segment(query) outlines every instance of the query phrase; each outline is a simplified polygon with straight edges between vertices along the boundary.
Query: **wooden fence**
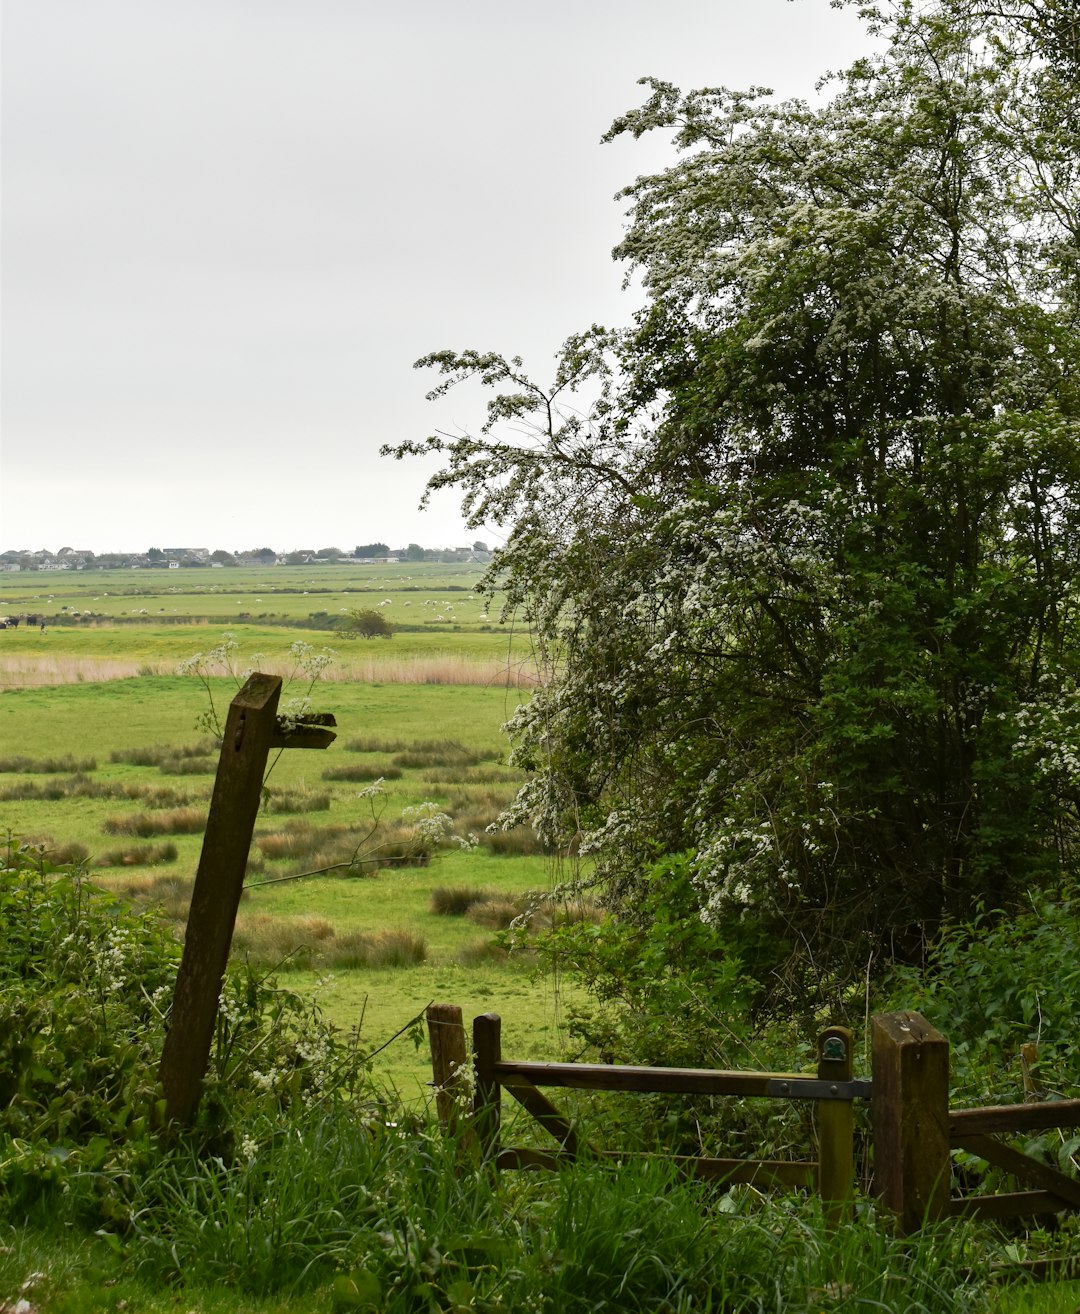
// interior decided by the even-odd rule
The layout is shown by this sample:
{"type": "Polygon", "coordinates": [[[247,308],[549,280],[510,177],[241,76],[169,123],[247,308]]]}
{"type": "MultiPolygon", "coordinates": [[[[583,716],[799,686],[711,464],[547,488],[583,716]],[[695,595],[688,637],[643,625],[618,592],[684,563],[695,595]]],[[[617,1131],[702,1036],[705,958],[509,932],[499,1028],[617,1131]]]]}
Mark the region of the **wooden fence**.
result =
{"type": "MultiPolygon", "coordinates": [[[[753,1184],[760,1189],[816,1188],[833,1216],[840,1217],[854,1196],[854,1119],[852,1100],[868,1096],[870,1083],[852,1078],[852,1034],[844,1027],[829,1028],[819,1036],[817,1073],[745,1072],[573,1063],[512,1061],[501,1057],[501,1018],[485,1013],[473,1022],[474,1086],[470,1134],[474,1136],[486,1158],[499,1169],[549,1169],[586,1151],[591,1157],[625,1159],[625,1154],[586,1147],[572,1122],[543,1094],[541,1087],[602,1091],[711,1095],[816,1101],[818,1144],[817,1157],[800,1161],[672,1156],[682,1170],[692,1176],[753,1184]],[[558,1143],[554,1150],[503,1146],[501,1138],[501,1091],[506,1090],[558,1143]]],[[[434,1004],[428,1013],[439,1114],[445,1125],[461,1130],[457,1099],[467,1061],[460,1008],[434,1004]]]]}
{"type": "Polygon", "coordinates": [[[473,1024],[472,1062],[474,1086],[468,1120],[462,1118],[462,1084],[469,1065],[460,1008],[433,1004],[427,1014],[439,1115],[444,1125],[477,1142],[487,1159],[500,1169],[551,1169],[583,1152],[599,1158],[627,1156],[585,1146],[576,1127],[539,1088],[691,1094],[813,1100],[816,1104],[817,1151],[816,1158],[790,1161],[673,1156],[688,1175],[752,1184],[762,1189],[816,1188],[833,1220],[845,1214],[855,1193],[853,1100],[870,1100],[873,1135],[873,1193],[895,1214],[899,1230],[910,1233],[928,1222],[955,1215],[999,1218],[1080,1209],[1080,1181],[997,1138],[1053,1128],[1080,1126],[1080,1100],[1051,1100],[1023,1105],[950,1110],[948,1042],[916,1012],[876,1015],[872,1020],[872,1079],[853,1079],[852,1033],[841,1027],[829,1028],[819,1036],[817,1073],[744,1072],[506,1060],[501,1053],[501,1019],[493,1013],[477,1017],[473,1024]],[[1024,1189],[999,1195],[951,1196],[951,1149],[964,1149],[1014,1177],[1024,1189]],[[505,1090],[556,1140],[556,1148],[509,1147],[502,1145],[501,1094],[505,1090]]]}

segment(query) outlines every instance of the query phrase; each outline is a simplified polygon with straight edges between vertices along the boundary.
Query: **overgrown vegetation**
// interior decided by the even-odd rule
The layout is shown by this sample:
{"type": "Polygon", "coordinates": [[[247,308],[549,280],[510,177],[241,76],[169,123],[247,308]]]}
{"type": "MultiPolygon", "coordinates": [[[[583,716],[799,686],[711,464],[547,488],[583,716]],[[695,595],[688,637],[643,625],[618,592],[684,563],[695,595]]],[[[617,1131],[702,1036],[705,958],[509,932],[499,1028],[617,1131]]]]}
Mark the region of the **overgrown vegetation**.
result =
{"type": "Polygon", "coordinates": [[[114,1286],[119,1299],[155,1308],[142,1294],[165,1285],[191,1309],[225,1287],[262,1302],[288,1297],[314,1309],[447,1310],[699,1309],[812,1311],[838,1301],[868,1302],[891,1312],[986,1309],[986,1247],[971,1229],[953,1225],[900,1243],[868,1215],[835,1229],[826,1228],[811,1201],[767,1202],[746,1189],[723,1193],[681,1182],[664,1161],[625,1164],[616,1171],[583,1161],[556,1176],[497,1176],[429,1123],[409,1117],[366,1084],[363,1053],[324,1025],[317,1008],[251,971],[230,975],[225,988],[209,1078],[197,1126],[185,1135],[163,1137],[154,1131],[155,1073],[179,948],[157,920],[92,887],[77,870],[54,870],[39,851],[9,843],[0,868],[0,894],[7,933],[0,952],[4,1089],[0,1101],[0,1210],[20,1228],[0,1250],[0,1291],[29,1295],[44,1309],[58,1308],[82,1284],[114,1286]]]}

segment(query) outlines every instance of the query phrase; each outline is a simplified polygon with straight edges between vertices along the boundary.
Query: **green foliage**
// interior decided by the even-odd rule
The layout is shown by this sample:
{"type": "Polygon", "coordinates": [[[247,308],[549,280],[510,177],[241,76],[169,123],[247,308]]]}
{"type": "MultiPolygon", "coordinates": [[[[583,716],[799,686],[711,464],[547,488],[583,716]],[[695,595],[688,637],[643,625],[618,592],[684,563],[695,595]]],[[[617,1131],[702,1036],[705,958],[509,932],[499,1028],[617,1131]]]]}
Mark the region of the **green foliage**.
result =
{"type": "Polygon", "coordinates": [[[1033,893],[1028,907],[1009,915],[985,910],[966,922],[951,923],[942,929],[923,968],[895,969],[884,983],[878,1006],[911,1008],[923,1013],[950,1041],[951,1081],[957,1103],[1021,1103],[1026,1095],[1021,1065],[1021,1045],[1036,1044],[1038,1057],[1033,1077],[1042,1095],[1080,1099],[1080,1076],[1076,1061],[1076,1020],[1080,1013],[1080,968],[1075,947],[1080,939],[1080,904],[1072,888],[1066,891],[1033,893]]]}
{"type": "Polygon", "coordinates": [[[635,919],[565,920],[536,944],[542,959],[572,970],[588,986],[596,1004],[569,1008],[569,1034],[607,1062],[644,1062],[662,1065],[731,1068],[745,1063],[749,1013],[755,986],[743,967],[743,953],[765,974],[770,949],[752,925],[717,928],[697,916],[690,857],[686,856],[656,864],[645,879],[635,919]]]}
{"type": "Polygon", "coordinates": [[[531,821],[545,843],[588,855],[614,909],[640,922],[656,854],[691,853],[692,915],[725,929],[756,922],[768,972],[743,959],[759,1008],[843,1007],[847,990],[872,966],[915,957],[943,919],[968,916],[980,898],[1004,906],[1026,888],[1050,882],[1077,860],[1080,741],[1077,590],[1080,586],[1080,420],[1075,139],[1079,86],[1072,63],[1045,59],[1055,6],[1019,6],[1032,23],[952,0],[865,9],[880,50],[832,80],[833,99],[819,108],[721,88],[687,92],[648,78],[645,104],[617,119],[608,137],[670,131],[679,162],[626,188],[630,224],[617,252],[640,274],[648,300],[627,332],[586,331],[565,343],[551,387],[536,385],[517,358],[473,351],[434,353],[418,363],[439,372],[432,397],[474,379],[495,392],[478,435],[403,444],[391,454],[441,453],[446,463],[427,488],[459,487],[470,522],[510,526],[486,579],[531,626],[545,683],[511,721],[517,765],[532,771],[510,819],[531,821]]]}

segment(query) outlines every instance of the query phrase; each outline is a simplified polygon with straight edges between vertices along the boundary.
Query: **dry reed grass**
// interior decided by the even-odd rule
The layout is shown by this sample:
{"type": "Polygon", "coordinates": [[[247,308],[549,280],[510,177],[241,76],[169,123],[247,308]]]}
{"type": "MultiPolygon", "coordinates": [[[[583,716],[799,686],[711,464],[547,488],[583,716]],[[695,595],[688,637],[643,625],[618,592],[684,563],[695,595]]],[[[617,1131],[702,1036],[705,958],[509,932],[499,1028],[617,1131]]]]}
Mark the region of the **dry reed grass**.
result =
{"type": "Polygon", "coordinates": [[[75,657],[63,658],[27,655],[18,656],[0,655],[0,689],[43,687],[87,682],[92,683],[133,678],[140,675],[170,675],[174,673],[174,663],[147,663],[141,660],[127,659],[75,657]]]}

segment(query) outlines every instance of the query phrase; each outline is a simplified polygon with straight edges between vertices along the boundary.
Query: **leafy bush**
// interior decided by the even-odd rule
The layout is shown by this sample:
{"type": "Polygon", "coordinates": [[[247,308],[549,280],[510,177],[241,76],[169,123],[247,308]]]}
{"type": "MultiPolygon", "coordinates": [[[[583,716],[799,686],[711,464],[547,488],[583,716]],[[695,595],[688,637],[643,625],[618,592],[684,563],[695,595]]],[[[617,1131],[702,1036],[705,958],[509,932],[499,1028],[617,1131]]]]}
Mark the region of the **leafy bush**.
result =
{"type": "Polygon", "coordinates": [[[369,639],[378,637],[388,639],[392,637],[393,629],[386,617],[381,611],[374,609],[357,609],[349,612],[347,616],[340,619],[337,627],[346,637],[369,639]]]}

